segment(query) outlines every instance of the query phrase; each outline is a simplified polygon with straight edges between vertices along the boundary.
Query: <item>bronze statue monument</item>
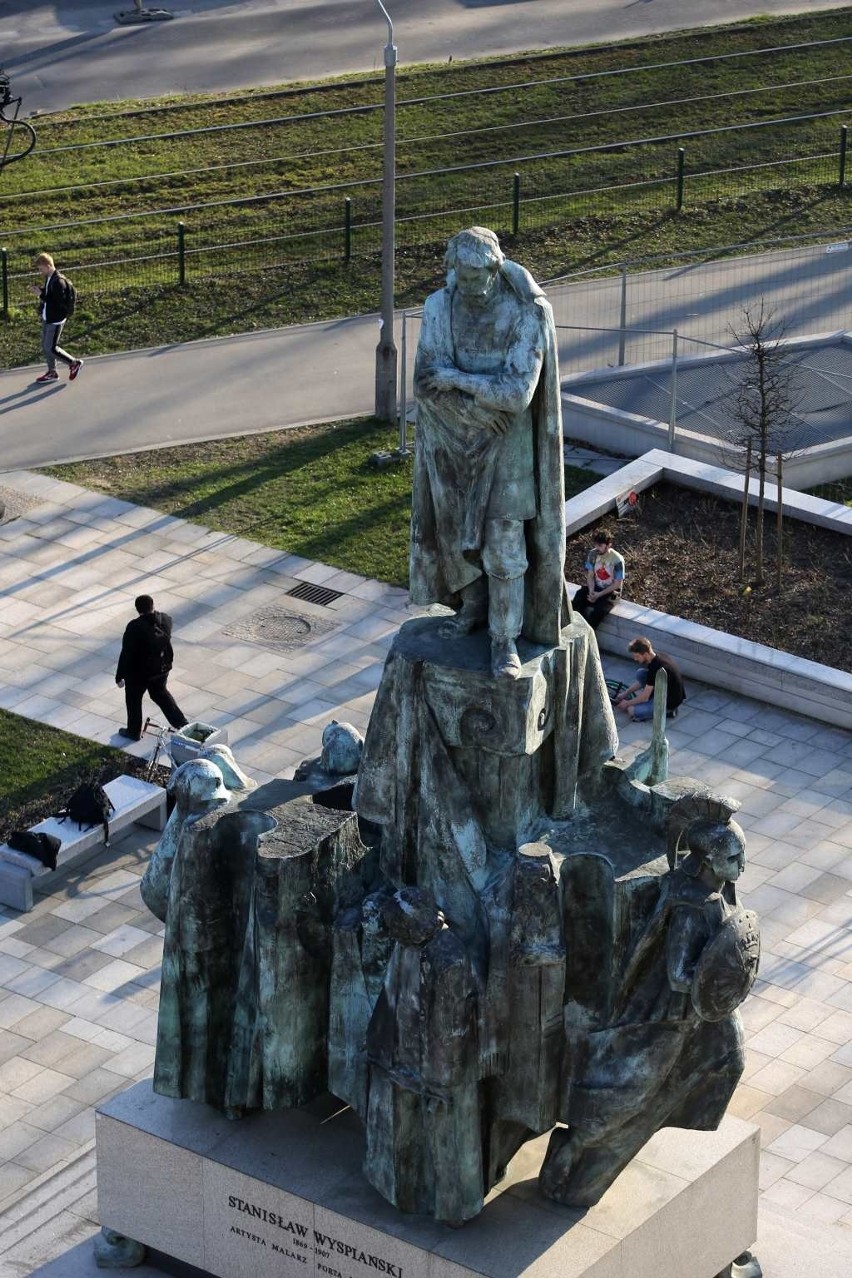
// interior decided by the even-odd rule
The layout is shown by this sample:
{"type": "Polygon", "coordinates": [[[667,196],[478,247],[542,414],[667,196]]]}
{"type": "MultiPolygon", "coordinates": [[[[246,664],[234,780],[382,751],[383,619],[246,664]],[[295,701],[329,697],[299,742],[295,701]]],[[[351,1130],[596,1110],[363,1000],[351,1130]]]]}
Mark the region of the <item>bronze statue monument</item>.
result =
{"type": "Polygon", "coordinates": [[[230,1115],[300,1105],[327,1089],[355,1110],[365,1125],[364,1176],[395,1207],[456,1225],[475,1217],[522,1143],[552,1131],[539,1190],[562,1204],[595,1202],[654,1132],[664,1126],[717,1127],[744,1065],[738,1006],[748,994],[760,958],[757,920],[738,901],[735,885],[745,858],[742,832],[732,819],[736,805],[689,778],[669,779],[662,720],[650,750],[620,754],[594,633],[565,599],[562,432],[555,333],[550,305],[528,271],[504,259],[494,232],[472,227],[449,241],[447,286],[427,299],[415,373],[418,414],[411,539],[411,595],[416,604],[444,606],[404,623],[393,640],[363,745],[347,724],[330,727],[322,759],[300,769],[295,782],[230,793],[214,758],[179,769],[173,783],[179,804],[146,877],[145,898],[167,926],[154,1090],[208,1102],[230,1115]]]}

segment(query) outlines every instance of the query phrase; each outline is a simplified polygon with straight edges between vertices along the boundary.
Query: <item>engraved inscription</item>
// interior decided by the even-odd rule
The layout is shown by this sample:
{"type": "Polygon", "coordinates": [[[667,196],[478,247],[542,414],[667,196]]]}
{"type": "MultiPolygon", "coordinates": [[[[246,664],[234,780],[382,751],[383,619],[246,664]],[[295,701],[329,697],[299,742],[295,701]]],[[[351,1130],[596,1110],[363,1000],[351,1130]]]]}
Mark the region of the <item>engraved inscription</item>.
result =
{"type": "MultiPolygon", "coordinates": [[[[315,1260],[317,1272],[331,1278],[365,1278],[364,1269],[391,1278],[407,1278],[402,1265],[366,1250],[348,1240],[311,1227],[305,1223],[236,1194],[227,1194],[227,1205],[231,1219],[227,1231],[234,1241],[241,1240],[239,1244],[264,1253],[270,1257],[268,1273],[278,1272],[273,1256],[281,1257],[281,1273],[285,1273],[284,1260],[303,1266],[309,1266],[315,1260]]],[[[268,1272],[264,1263],[263,1272],[268,1272]]]]}

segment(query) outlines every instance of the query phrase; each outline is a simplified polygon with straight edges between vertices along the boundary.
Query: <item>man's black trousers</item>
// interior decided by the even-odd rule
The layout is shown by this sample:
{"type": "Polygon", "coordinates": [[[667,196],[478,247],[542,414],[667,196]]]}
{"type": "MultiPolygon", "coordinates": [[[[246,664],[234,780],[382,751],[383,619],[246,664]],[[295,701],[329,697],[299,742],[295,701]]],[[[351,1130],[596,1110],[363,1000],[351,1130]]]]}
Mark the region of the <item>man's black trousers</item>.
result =
{"type": "Polygon", "coordinates": [[[619,596],[614,593],[605,596],[590,603],[588,599],[586,588],[582,587],[575,594],[571,602],[573,610],[578,611],[595,631],[601,622],[609,613],[618,601],[619,596]]]}
{"type": "Polygon", "coordinates": [[[125,681],[125,695],[127,711],[127,727],[132,736],[140,736],[142,732],[142,702],[145,691],[162,711],[170,725],[174,728],[184,727],[188,721],[167,687],[168,675],[162,675],[148,680],[144,683],[125,681]]]}

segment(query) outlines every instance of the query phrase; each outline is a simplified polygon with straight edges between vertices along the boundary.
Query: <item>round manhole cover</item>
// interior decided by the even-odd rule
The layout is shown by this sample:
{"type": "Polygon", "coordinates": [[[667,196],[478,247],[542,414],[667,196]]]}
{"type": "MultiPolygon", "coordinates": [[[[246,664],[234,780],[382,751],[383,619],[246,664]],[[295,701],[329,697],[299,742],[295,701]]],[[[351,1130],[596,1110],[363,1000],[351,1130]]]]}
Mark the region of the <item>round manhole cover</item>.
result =
{"type": "Polygon", "coordinates": [[[328,621],[291,612],[276,606],[268,606],[233,624],[224,631],[228,636],[274,649],[289,649],[299,647],[311,640],[329,632],[334,626],[328,621]]]}
{"type": "Polygon", "coordinates": [[[302,617],[277,612],[270,616],[261,616],[256,619],[254,627],[258,640],[276,642],[304,639],[311,633],[311,624],[302,617]]]}

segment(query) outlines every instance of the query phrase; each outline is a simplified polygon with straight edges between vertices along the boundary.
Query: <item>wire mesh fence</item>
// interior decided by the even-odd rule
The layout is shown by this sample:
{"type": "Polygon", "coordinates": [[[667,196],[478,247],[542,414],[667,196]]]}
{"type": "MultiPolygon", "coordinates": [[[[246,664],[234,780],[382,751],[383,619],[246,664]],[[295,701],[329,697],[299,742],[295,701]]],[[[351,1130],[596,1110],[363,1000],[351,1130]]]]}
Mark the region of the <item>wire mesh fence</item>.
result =
{"type": "Polygon", "coordinates": [[[771,460],[780,455],[793,464],[794,485],[822,483],[833,476],[852,433],[852,345],[839,334],[780,341],[771,324],[760,334],[761,350],[758,362],[754,329],[726,348],[682,333],[670,334],[671,348],[667,359],[592,372],[565,382],[564,419],[566,435],[592,442],[603,435],[611,448],[633,454],[664,443],[668,450],[742,471],[749,440],[771,460]],[[760,388],[771,378],[773,391],[763,401],[760,388]]]}
{"type": "Polygon", "coordinates": [[[846,228],[816,236],[778,238],[745,245],[720,246],[700,252],[635,259],[622,263],[616,272],[590,271],[551,282],[547,287],[558,325],[584,324],[590,330],[560,343],[560,364],[566,372],[667,358],[671,348],[670,333],[676,328],[702,340],[729,346],[743,326],[744,311],[761,303],[787,337],[848,329],[850,321],[849,297],[852,293],[852,248],[846,228]],[[590,331],[595,327],[611,331],[598,334],[590,331]]]}
{"type": "MultiPolygon", "coordinates": [[[[561,375],[570,376],[596,369],[619,368],[735,349],[744,327],[744,310],[755,311],[762,303],[776,330],[787,338],[848,330],[852,292],[852,243],[846,228],[816,236],[776,238],[762,242],[763,252],[744,254],[744,245],[720,246],[698,253],[631,259],[613,267],[584,270],[548,282],[545,286],[556,324],[561,375]]],[[[413,410],[413,368],[422,311],[417,308],[404,311],[401,323],[401,412],[411,417],[413,410]]]]}

